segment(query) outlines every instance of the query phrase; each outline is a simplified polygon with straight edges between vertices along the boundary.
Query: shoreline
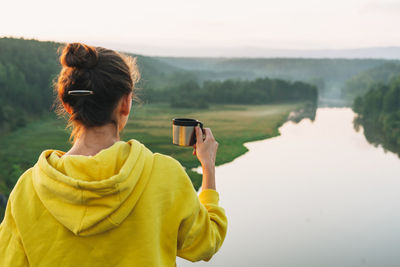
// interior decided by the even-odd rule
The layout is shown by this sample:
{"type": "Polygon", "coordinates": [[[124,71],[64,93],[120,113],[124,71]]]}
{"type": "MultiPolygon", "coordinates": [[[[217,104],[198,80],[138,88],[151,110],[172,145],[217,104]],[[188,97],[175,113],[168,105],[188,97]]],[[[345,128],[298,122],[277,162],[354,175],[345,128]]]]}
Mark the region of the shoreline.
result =
{"type": "MultiPolygon", "coordinates": [[[[249,152],[249,148],[245,144],[249,143],[266,140],[276,137],[278,137],[281,135],[279,129],[286,123],[290,121],[297,123],[301,121],[302,119],[307,118],[311,119],[313,122],[315,119],[316,111],[318,107],[315,105],[311,105],[308,103],[303,103],[296,107],[298,108],[288,112],[285,119],[282,119],[276,123],[275,127],[272,134],[254,136],[243,140],[239,140],[241,149],[239,153],[231,155],[231,157],[225,160],[219,161],[218,158],[218,154],[222,152],[217,153],[217,158],[216,167],[230,163],[249,152]]],[[[185,168],[193,183],[196,191],[200,191],[202,178],[201,165],[196,166],[191,168],[185,168]]]]}

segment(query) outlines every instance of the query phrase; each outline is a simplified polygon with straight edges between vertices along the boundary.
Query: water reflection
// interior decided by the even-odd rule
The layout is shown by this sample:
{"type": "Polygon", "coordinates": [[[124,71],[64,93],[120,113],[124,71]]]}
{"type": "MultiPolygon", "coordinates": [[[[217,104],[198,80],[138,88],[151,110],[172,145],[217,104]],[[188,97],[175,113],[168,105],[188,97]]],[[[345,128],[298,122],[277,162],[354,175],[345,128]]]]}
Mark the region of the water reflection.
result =
{"type": "Polygon", "coordinates": [[[311,103],[308,103],[302,108],[298,110],[294,111],[289,114],[288,119],[290,121],[296,122],[297,123],[304,119],[309,119],[312,121],[314,121],[316,116],[317,104],[318,103],[309,102],[311,103]]]}
{"type": "MultiPolygon", "coordinates": [[[[318,109],[315,123],[305,119],[298,124],[289,122],[280,128],[281,136],[263,141],[247,143],[250,152],[230,163],[217,168],[217,185],[221,195],[221,203],[226,209],[229,220],[229,226],[227,238],[219,253],[208,263],[195,263],[199,266],[250,266],[299,267],[328,266],[348,267],[365,266],[400,266],[400,256],[398,252],[400,245],[400,212],[398,207],[400,202],[400,160],[394,153],[384,153],[382,148],[372,146],[365,139],[363,133],[354,131],[353,124],[354,114],[349,108],[337,109],[326,108],[318,109]]],[[[194,266],[183,260],[178,260],[178,266],[194,266]]]]}
{"type": "Polygon", "coordinates": [[[392,136],[391,137],[391,133],[385,133],[382,128],[377,125],[364,120],[360,117],[356,117],[354,121],[354,126],[357,132],[361,126],[364,130],[364,134],[368,142],[375,146],[382,146],[386,150],[390,151],[397,154],[400,158],[400,143],[398,143],[397,139],[392,136]]]}

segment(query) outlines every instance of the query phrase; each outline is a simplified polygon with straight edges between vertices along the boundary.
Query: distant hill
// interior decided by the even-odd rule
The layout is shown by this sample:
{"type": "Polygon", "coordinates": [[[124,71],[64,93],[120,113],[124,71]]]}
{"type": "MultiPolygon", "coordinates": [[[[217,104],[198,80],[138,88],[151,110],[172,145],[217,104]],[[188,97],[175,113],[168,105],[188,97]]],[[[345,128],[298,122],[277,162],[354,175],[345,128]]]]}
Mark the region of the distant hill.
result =
{"type": "Polygon", "coordinates": [[[269,57],[291,57],[314,58],[335,58],[358,59],[400,59],[400,47],[372,47],[370,48],[342,49],[332,49],[310,50],[273,50],[265,51],[265,54],[269,54],[269,57]]]}
{"type": "Polygon", "coordinates": [[[355,75],[365,70],[379,66],[388,62],[399,62],[399,61],[379,59],[316,59],[294,58],[188,58],[166,57],[157,57],[159,60],[179,68],[198,72],[205,71],[214,72],[214,79],[223,79],[227,76],[234,74],[237,78],[246,79],[252,79],[267,76],[271,78],[278,78],[288,80],[298,80],[312,83],[319,87],[320,91],[320,96],[326,98],[341,98],[341,89],[346,81],[355,75]]]}
{"type": "Polygon", "coordinates": [[[28,117],[40,115],[44,111],[49,110],[52,102],[52,93],[51,86],[52,80],[60,69],[57,59],[57,48],[59,44],[52,42],[40,42],[32,40],[1,38],[0,41],[0,132],[11,130],[24,125],[28,117]]]}
{"type": "Polygon", "coordinates": [[[222,57],[227,58],[310,58],[341,58],[352,59],[357,58],[364,59],[368,58],[381,59],[400,59],[400,46],[384,47],[371,47],[363,48],[341,49],[295,49],[265,48],[258,46],[217,46],[213,47],[209,46],[173,46],[166,46],[130,44],[109,43],[105,43],[104,46],[123,51],[128,51],[152,56],[171,57],[193,57],[218,58],[222,57]]]}
{"type": "Polygon", "coordinates": [[[278,49],[265,49],[254,47],[245,47],[245,48],[225,52],[228,56],[230,53],[232,58],[236,54],[242,54],[247,56],[245,57],[270,58],[280,57],[287,58],[333,58],[356,59],[400,59],[400,47],[376,47],[366,48],[344,49],[320,49],[312,50],[278,49]]]}

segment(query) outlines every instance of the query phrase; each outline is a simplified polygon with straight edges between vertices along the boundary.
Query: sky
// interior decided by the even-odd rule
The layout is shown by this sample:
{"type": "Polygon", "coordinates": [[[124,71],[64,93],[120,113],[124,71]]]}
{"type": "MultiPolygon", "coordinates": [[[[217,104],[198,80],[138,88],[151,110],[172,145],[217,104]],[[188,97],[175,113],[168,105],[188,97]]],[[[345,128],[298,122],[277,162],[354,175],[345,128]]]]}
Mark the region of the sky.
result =
{"type": "Polygon", "coordinates": [[[46,0],[27,1],[15,0],[1,0],[0,9],[0,36],[9,36],[68,42],[78,41],[94,45],[103,45],[150,52],[155,55],[172,54],[180,55],[186,51],[218,49],[240,49],[245,53],[246,48],[279,49],[339,49],[373,47],[400,46],[400,0],[266,0],[248,0],[244,1],[226,0],[204,0],[200,1],[180,0],[156,1],[152,0],[134,1],[112,0],[106,1],[100,0],[96,1],[74,0],[68,1],[46,0]]]}

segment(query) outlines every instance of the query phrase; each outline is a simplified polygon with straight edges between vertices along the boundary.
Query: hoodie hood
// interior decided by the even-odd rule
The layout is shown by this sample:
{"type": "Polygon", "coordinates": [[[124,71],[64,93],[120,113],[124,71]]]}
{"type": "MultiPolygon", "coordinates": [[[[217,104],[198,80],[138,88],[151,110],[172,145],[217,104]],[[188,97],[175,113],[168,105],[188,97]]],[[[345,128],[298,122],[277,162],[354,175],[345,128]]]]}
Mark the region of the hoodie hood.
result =
{"type": "Polygon", "coordinates": [[[119,226],[134,208],[148,182],[153,162],[153,153],[142,144],[133,139],[127,142],[119,141],[93,156],[71,155],[63,156],[65,152],[57,150],[44,150],[33,168],[33,184],[39,198],[48,211],[62,224],[76,235],[83,236],[98,234],[119,226]]]}

